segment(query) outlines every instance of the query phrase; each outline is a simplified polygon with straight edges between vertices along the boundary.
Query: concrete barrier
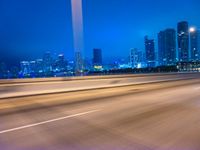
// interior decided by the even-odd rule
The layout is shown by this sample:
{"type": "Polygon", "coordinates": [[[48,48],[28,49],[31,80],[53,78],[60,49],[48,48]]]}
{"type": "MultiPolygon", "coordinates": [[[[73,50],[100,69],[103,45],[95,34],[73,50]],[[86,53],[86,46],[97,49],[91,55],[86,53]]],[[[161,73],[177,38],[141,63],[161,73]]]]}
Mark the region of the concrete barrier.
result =
{"type": "MultiPolygon", "coordinates": [[[[200,74],[168,74],[162,75],[164,74],[157,75],[153,74],[151,75],[136,76],[132,75],[117,76],[102,77],[104,78],[98,77],[77,77],[74,79],[68,80],[63,82],[63,80],[53,79],[49,83],[47,78],[45,82],[38,82],[42,79],[36,81],[39,81],[37,82],[25,82],[21,83],[14,82],[11,84],[0,84],[0,99],[7,98],[38,95],[45,94],[59,93],[64,92],[70,92],[82,90],[86,90],[102,88],[106,88],[122,86],[134,85],[141,84],[170,81],[181,80],[195,78],[200,78],[200,74]],[[81,80],[78,79],[80,78],[81,80]]],[[[26,80],[29,81],[31,80],[26,80]]]]}
{"type": "Polygon", "coordinates": [[[110,75],[94,76],[89,76],[73,77],[57,77],[53,78],[55,77],[49,78],[36,78],[14,79],[0,79],[0,84],[8,84],[25,83],[29,83],[44,82],[48,82],[63,81],[80,80],[88,80],[101,79],[118,78],[124,78],[131,77],[129,78],[136,77],[153,76],[159,76],[172,75],[183,74],[181,73],[151,73],[147,74],[129,74],[123,75],[125,74],[121,75],[110,75]]]}

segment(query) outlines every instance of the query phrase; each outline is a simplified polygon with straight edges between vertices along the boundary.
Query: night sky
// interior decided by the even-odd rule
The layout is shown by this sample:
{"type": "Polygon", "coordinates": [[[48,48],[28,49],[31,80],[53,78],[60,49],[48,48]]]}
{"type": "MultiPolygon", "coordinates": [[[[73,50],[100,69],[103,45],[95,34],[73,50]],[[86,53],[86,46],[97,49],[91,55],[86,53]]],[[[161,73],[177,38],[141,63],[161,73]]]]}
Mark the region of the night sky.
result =
{"type": "MultiPolygon", "coordinates": [[[[92,57],[92,48],[102,48],[104,58],[127,57],[129,53],[130,48],[135,48],[144,49],[143,39],[146,34],[153,38],[156,38],[159,31],[169,27],[176,28],[177,21],[187,20],[192,25],[200,27],[200,0],[83,0],[84,35],[85,55],[88,59],[92,57]]],[[[71,7],[70,0],[0,0],[0,61],[4,61],[8,64],[15,64],[21,60],[29,60],[42,57],[43,53],[50,50],[53,53],[64,53],[68,59],[73,59],[73,43],[71,11],[71,7]]]]}

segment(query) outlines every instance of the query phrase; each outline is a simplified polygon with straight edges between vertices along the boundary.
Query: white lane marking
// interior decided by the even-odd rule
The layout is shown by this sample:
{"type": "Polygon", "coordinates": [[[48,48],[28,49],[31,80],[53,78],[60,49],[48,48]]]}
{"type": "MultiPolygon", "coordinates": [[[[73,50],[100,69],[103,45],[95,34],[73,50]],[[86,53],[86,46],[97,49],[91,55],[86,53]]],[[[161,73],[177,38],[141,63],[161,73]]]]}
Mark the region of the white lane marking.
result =
{"type": "Polygon", "coordinates": [[[9,132],[13,132],[15,131],[24,129],[33,127],[46,124],[54,122],[63,120],[79,116],[81,116],[89,114],[100,111],[102,110],[91,110],[93,111],[89,111],[81,113],[76,114],[63,117],[58,118],[45,121],[36,123],[23,126],[9,129],[0,131],[0,134],[8,133],[9,132]]]}

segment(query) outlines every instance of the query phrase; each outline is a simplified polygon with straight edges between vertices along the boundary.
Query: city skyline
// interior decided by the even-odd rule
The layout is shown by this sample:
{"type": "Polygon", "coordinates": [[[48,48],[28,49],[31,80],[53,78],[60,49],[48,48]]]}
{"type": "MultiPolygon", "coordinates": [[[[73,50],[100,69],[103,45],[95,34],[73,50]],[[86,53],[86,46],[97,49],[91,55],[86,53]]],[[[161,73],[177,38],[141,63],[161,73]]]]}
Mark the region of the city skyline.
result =
{"type": "MultiPolygon", "coordinates": [[[[152,66],[170,65],[174,65],[174,64],[179,61],[183,62],[192,61],[199,61],[200,59],[200,49],[199,51],[200,43],[200,31],[197,26],[190,26],[188,22],[186,21],[181,21],[177,23],[177,29],[171,28],[166,28],[157,33],[157,38],[149,38],[149,35],[145,35],[144,38],[144,49],[138,49],[138,47],[133,48],[129,48],[132,50],[137,49],[137,51],[142,52],[146,54],[144,62],[145,60],[148,64],[148,62],[152,62],[156,64],[152,66]]],[[[133,54],[129,54],[127,52],[125,57],[121,56],[121,57],[114,55],[113,56],[114,59],[111,61],[114,61],[118,59],[130,57],[133,54]]],[[[64,53],[53,53],[50,51],[45,51],[44,54],[48,53],[55,57],[60,55],[64,55],[64,53]]],[[[91,57],[83,57],[83,60],[93,60],[94,56],[94,55],[91,57]]],[[[22,60],[19,61],[29,61],[34,60],[32,59],[26,59],[22,60]]],[[[92,48],[91,53],[91,55],[93,50],[99,50],[99,48],[92,48]]],[[[66,59],[75,61],[76,63],[76,59],[74,56],[74,59],[72,59],[66,58],[66,59]]],[[[104,58],[105,62],[111,62],[106,59],[105,60],[105,55],[104,58]]],[[[77,52],[76,49],[75,49],[74,53],[76,56],[77,52]]],[[[83,51],[80,53],[84,53],[84,49],[80,51],[83,51]]],[[[37,57],[36,59],[38,59],[38,55],[37,57]]],[[[102,50],[101,47],[100,50],[102,50]]]]}
{"type": "MultiPolygon", "coordinates": [[[[113,58],[113,51],[117,57],[128,57],[127,55],[130,49],[135,47],[144,51],[143,39],[145,35],[148,35],[157,42],[157,38],[156,36],[159,31],[169,27],[170,28],[176,28],[176,23],[183,20],[187,20],[192,25],[200,26],[198,18],[199,11],[197,8],[199,2],[195,0],[191,1],[169,1],[168,3],[159,1],[156,3],[152,4],[148,1],[143,0],[133,2],[129,0],[124,1],[120,0],[114,1],[116,2],[83,0],[83,4],[85,48],[85,56],[88,58],[92,58],[91,52],[93,48],[98,47],[104,50],[104,58],[113,58]],[[135,13],[139,8],[143,8],[141,13],[136,15],[135,13]],[[169,12],[169,5],[174,5],[174,10],[169,12]],[[146,10],[147,7],[152,7],[151,11],[146,10]],[[160,14],[155,17],[155,15],[159,10],[160,14]],[[179,11],[182,10],[186,10],[186,5],[188,10],[189,11],[179,11]],[[175,16],[171,17],[171,15],[176,12],[175,16]],[[111,14],[109,9],[114,10],[111,14]],[[182,7],[178,8],[180,2],[182,7]],[[165,21],[161,20],[165,17],[165,21]]],[[[0,49],[2,53],[1,60],[4,60],[15,63],[20,60],[27,60],[34,59],[41,55],[46,51],[50,51],[53,53],[64,53],[66,57],[72,59],[74,55],[73,50],[72,29],[70,1],[69,0],[57,2],[49,1],[45,4],[45,0],[40,3],[36,0],[33,5],[32,11],[36,14],[32,14],[28,9],[30,6],[30,2],[25,2],[21,0],[16,5],[11,6],[7,2],[3,2],[3,9],[1,10],[5,12],[0,15],[4,18],[3,28],[0,28],[2,30],[0,49]],[[14,21],[10,21],[4,17],[9,14],[14,21]],[[41,19],[47,15],[51,16],[46,18],[46,22],[41,19]],[[35,12],[35,8],[39,8],[38,12],[35,12]],[[20,14],[17,9],[22,9],[20,14]],[[10,25],[6,27],[4,23],[10,25]],[[15,12],[11,9],[14,7],[15,12]]],[[[17,1],[12,0],[14,4],[17,1]]],[[[157,50],[157,43],[156,45],[156,52],[157,50]]]]}

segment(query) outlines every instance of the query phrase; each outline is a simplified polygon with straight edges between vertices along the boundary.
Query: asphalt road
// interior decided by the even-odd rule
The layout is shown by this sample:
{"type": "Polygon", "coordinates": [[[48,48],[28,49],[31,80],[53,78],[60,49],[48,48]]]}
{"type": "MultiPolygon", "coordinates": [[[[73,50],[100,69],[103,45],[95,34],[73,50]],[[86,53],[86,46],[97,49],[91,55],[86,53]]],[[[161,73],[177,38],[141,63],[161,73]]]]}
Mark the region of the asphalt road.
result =
{"type": "Polygon", "coordinates": [[[6,99],[0,101],[0,150],[200,150],[200,78],[195,79],[169,82],[153,83],[151,84],[109,88],[75,92],[16,98],[6,99]]]}

